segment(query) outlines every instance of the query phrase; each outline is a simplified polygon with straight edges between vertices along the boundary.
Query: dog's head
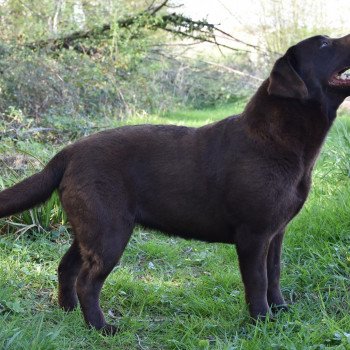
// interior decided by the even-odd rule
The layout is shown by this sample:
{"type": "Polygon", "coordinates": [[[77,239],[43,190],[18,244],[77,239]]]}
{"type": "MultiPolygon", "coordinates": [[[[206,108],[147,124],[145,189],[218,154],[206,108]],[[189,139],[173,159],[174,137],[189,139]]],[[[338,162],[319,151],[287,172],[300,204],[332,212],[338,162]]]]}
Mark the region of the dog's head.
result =
{"type": "Polygon", "coordinates": [[[288,49],[285,55],[276,61],[269,78],[268,91],[270,95],[303,100],[316,100],[320,101],[324,99],[333,100],[335,104],[340,104],[346,97],[350,95],[350,69],[348,73],[347,71],[350,67],[350,35],[341,38],[333,39],[326,36],[317,36],[304,40],[288,49]]]}

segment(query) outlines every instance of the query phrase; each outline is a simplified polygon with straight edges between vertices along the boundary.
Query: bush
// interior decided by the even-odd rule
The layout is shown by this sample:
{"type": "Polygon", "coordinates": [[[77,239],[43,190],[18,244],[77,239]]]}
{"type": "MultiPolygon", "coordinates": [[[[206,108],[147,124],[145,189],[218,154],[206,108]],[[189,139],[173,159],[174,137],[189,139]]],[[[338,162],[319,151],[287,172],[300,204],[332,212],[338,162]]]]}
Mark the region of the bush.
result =
{"type": "Polygon", "coordinates": [[[121,118],[140,111],[159,113],[185,105],[197,108],[202,108],[235,100],[239,96],[250,93],[251,88],[256,86],[256,82],[247,77],[233,74],[230,69],[237,68],[237,62],[242,61],[238,68],[251,74],[251,65],[247,57],[233,56],[230,61],[214,65],[199,58],[176,58],[175,54],[164,57],[161,53],[147,52],[137,65],[121,66],[110,56],[89,56],[70,50],[65,50],[55,56],[40,52],[19,50],[0,54],[0,64],[2,71],[0,78],[0,113],[7,114],[13,108],[34,119],[35,123],[39,123],[51,116],[68,116],[74,118],[121,118]]]}
{"type": "Polygon", "coordinates": [[[0,63],[3,68],[3,73],[0,79],[0,86],[2,93],[0,97],[0,110],[3,114],[13,105],[25,114],[35,118],[40,118],[46,115],[69,115],[73,117],[97,114],[102,115],[110,114],[111,109],[122,109],[123,104],[118,97],[114,80],[109,69],[102,64],[96,64],[82,55],[67,52],[59,57],[53,58],[49,56],[25,52],[24,51],[3,58],[0,63]]]}

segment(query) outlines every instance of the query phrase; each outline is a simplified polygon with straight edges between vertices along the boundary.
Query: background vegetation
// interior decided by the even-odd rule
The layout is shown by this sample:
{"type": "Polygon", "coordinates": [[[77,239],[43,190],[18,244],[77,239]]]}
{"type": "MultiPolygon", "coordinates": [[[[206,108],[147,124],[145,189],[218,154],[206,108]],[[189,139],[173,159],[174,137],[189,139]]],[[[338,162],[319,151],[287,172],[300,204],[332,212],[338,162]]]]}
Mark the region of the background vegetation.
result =
{"type": "MultiPolygon", "coordinates": [[[[347,111],[343,109],[328,138],[315,170],[313,190],[303,211],[289,227],[284,248],[283,294],[293,304],[289,313],[277,315],[276,322],[251,324],[247,314],[234,246],[210,244],[165,237],[138,227],[120,263],[108,279],[102,294],[102,305],[110,321],[120,326],[122,332],[108,339],[97,332],[86,329],[79,310],[67,315],[57,307],[57,264],[71,242],[70,229],[56,194],[43,206],[0,221],[0,349],[302,349],[350,349],[349,251],[350,147],[350,124],[347,111]]],[[[153,123],[199,126],[241,112],[246,101],[267,74],[276,57],[295,42],[315,33],[337,34],[342,31],[341,23],[330,21],[322,1],[316,3],[308,0],[256,1],[256,10],[262,14],[254,25],[241,23],[239,35],[233,30],[229,32],[205,20],[195,20],[180,14],[182,10],[168,1],[0,0],[0,190],[39,170],[63,146],[85,135],[104,129],[128,124],[153,123]]]]}

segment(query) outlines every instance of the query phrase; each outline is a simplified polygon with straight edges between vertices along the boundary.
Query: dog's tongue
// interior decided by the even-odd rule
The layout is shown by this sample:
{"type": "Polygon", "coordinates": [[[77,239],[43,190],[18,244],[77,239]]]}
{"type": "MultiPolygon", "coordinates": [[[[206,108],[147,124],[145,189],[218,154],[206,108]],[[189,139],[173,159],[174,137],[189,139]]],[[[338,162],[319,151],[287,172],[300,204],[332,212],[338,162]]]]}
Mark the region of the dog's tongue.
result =
{"type": "Polygon", "coordinates": [[[336,86],[349,86],[350,84],[350,68],[340,73],[336,74],[331,78],[330,83],[331,85],[336,86]]]}
{"type": "Polygon", "coordinates": [[[341,80],[346,80],[350,79],[350,69],[347,69],[347,70],[340,74],[340,76],[338,73],[337,78],[341,80]]]}

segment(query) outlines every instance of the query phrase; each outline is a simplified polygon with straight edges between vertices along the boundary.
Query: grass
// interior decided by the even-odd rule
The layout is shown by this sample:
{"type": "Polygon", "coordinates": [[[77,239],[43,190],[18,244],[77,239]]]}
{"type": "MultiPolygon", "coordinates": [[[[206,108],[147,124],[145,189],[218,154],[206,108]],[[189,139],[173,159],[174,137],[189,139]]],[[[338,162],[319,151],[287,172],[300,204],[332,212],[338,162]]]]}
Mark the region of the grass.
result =
{"type": "MultiPolygon", "coordinates": [[[[274,322],[260,322],[255,325],[250,322],[245,303],[243,288],[237,265],[237,259],[234,247],[222,244],[210,244],[167,237],[140,228],[136,229],[119,265],[109,277],[103,289],[101,303],[109,321],[120,326],[121,332],[113,337],[104,337],[97,332],[86,328],[80,310],[67,314],[57,307],[57,283],[56,270],[59,260],[67,249],[70,241],[69,227],[55,195],[45,206],[1,221],[0,252],[0,349],[7,349],[189,349],[276,349],[350,349],[350,209],[350,120],[343,115],[334,125],[321,154],[314,173],[314,185],[308,201],[300,214],[289,226],[284,245],[282,287],[286,299],[293,303],[289,312],[279,314],[274,322]]],[[[46,161],[59,147],[24,138],[15,143],[9,138],[3,140],[0,147],[4,161],[1,165],[0,187],[4,187],[40,168],[40,161],[46,161]],[[10,156],[19,153],[26,155],[26,160],[19,169],[7,161],[10,156]]],[[[215,110],[175,112],[159,116],[142,116],[126,122],[176,123],[196,126],[239,112],[241,105],[231,105],[215,110]]],[[[116,126],[116,122],[106,121],[106,124],[116,126]]]]}

